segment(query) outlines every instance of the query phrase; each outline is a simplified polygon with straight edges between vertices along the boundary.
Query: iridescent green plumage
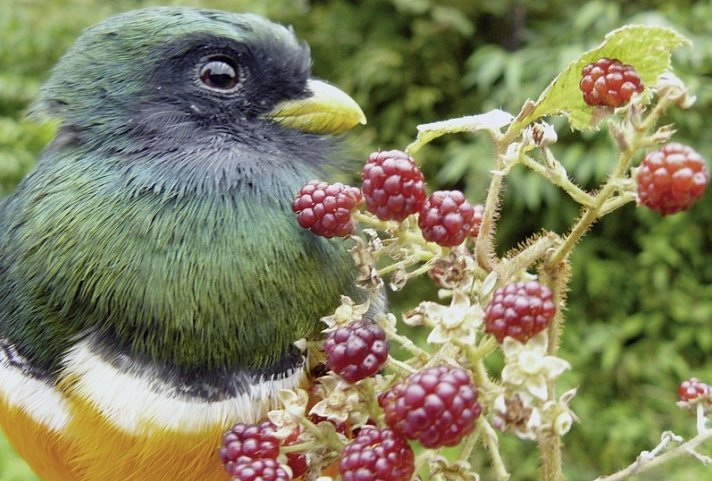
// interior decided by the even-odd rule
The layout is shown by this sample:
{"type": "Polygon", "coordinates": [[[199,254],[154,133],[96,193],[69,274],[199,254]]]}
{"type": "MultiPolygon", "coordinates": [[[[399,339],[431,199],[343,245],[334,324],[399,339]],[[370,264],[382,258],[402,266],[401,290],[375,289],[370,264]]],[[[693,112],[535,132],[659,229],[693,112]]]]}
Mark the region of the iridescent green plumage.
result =
{"type": "Polygon", "coordinates": [[[99,335],[123,352],[148,362],[190,370],[261,368],[276,362],[296,340],[317,331],[319,318],[337,306],[339,294],[353,291],[353,269],[342,241],[327,241],[299,228],[289,208],[295,192],[307,180],[321,176],[333,143],[324,137],[286,128],[269,119],[268,113],[281,102],[308,97],[309,53],[290,31],[256,17],[186,9],[151,9],[118,17],[86,32],[55,69],[34,110],[60,120],[60,131],[35,168],[0,210],[0,333],[37,365],[56,370],[64,351],[83,336],[99,335]],[[236,92],[215,92],[200,85],[196,73],[207,57],[229,54],[238,61],[241,86],[236,92]]]}

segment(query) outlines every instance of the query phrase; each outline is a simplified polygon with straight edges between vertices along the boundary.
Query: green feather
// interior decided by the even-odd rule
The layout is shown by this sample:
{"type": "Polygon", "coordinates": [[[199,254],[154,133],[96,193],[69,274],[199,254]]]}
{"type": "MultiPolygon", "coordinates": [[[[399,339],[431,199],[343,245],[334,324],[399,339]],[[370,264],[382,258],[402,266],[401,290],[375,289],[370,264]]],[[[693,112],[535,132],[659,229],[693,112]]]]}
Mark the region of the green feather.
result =
{"type": "Polygon", "coordinates": [[[0,213],[0,332],[37,364],[55,370],[64,352],[83,336],[100,332],[128,353],[164,365],[198,369],[270,366],[296,341],[320,330],[319,318],[334,310],[342,293],[354,293],[353,268],[344,243],[317,237],[299,227],[289,207],[297,189],[307,180],[321,176],[329,140],[287,130],[260,119],[255,104],[268,108],[282,99],[270,97],[269,82],[281,82],[297,91],[309,54],[290,31],[258,17],[185,9],[154,9],[119,16],[89,30],[59,63],[34,110],[59,118],[63,125],[57,138],[0,213]],[[194,86],[168,85],[169,94],[156,92],[157,78],[188,54],[188,43],[204,37],[213,45],[238,44],[251,53],[255,71],[283,72],[288,79],[266,77],[255,85],[250,98],[237,98],[228,109],[216,100],[196,96],[198,111],[216,110],[206,120],[195,120],[182,110],[191,101],[194,86]]]}

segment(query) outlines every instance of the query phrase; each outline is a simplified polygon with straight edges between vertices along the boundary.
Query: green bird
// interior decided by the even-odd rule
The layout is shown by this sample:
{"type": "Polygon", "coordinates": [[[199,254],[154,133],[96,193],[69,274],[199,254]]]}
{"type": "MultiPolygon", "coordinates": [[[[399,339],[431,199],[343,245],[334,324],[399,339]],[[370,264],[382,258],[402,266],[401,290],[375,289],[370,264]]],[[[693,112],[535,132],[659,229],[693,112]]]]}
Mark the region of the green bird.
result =
{"type": "Polygon", "coordinates": [[[353,264],[342,242],[323,239],[299,227],[289,207],[298,189],[308,180],[325,176],[339,139],[332,136],[366,121],[360,107],[342,91],[310,77],[310,49],[289,29],[253,15],[181,8],[154,8],[117,15],[85,31],[54,69],[31,111],[58,121],[58,132],[29,175],[0,206],[0,425],[15,448],[46,481],[227,480],[216,453],[223,431],[237,421],[256,422],[274,405],[277,390],[305,383],[305,355],[293,343],[320,331],[319,319],[337,307],[341,293],[357,293],[353,264]]]}

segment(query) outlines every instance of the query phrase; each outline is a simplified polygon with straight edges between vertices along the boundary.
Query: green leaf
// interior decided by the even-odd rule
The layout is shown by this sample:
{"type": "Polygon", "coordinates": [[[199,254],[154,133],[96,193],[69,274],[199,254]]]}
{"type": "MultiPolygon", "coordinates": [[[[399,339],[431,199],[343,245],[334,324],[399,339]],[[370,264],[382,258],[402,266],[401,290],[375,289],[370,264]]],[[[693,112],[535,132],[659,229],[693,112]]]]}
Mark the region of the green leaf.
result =
{"type": "Polygon", "coordinates": [[[690,41],[672,29],[658,26],[630,25],[610,32],[600,46],[585,53],[566,67],[549,85],[534,104],[529,104],[517,120],[517,124],[526,125],[546,115],[563,114],[567,116],[572,128],[578,130],[595,127],[596,121],[600,117],[596,115],[597,109],[584,103],[579,87],[582,68],[602,57],[616,58],[625,64],[633,65],[645,86],[653,85],[661,74],[671,69],[671,54],[673,49],[682,45],[691,45],[690,41]]]}

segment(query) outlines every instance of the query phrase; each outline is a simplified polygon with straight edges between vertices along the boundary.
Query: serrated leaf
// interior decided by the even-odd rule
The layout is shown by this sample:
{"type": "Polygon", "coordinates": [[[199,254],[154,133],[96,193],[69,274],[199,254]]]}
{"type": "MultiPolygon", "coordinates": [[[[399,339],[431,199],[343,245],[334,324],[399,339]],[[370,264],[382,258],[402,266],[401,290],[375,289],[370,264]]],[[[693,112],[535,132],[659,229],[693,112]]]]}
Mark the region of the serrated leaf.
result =
{"type": "Polygon", "coordinates": [[[606,35],[604,42],[598,47],[585,53],[568,65],[549,85],[534,104],[528,106],[521,117],[516,120],[517,124],[524,126],[546,115],[559,114],[566,115],[572,128],[578,130],[582,130],[595,127],[598,109],[585,104],[579,86],[582,68],[602,57],[616,58],[625,64],[633,65],[645,86],[653,85],[661,74],[670,70],[672,50],[679,46],[692,44],[689,40],[672,29],[658,26],[636,25],[629,25],[613,31],[606,35]]]}

